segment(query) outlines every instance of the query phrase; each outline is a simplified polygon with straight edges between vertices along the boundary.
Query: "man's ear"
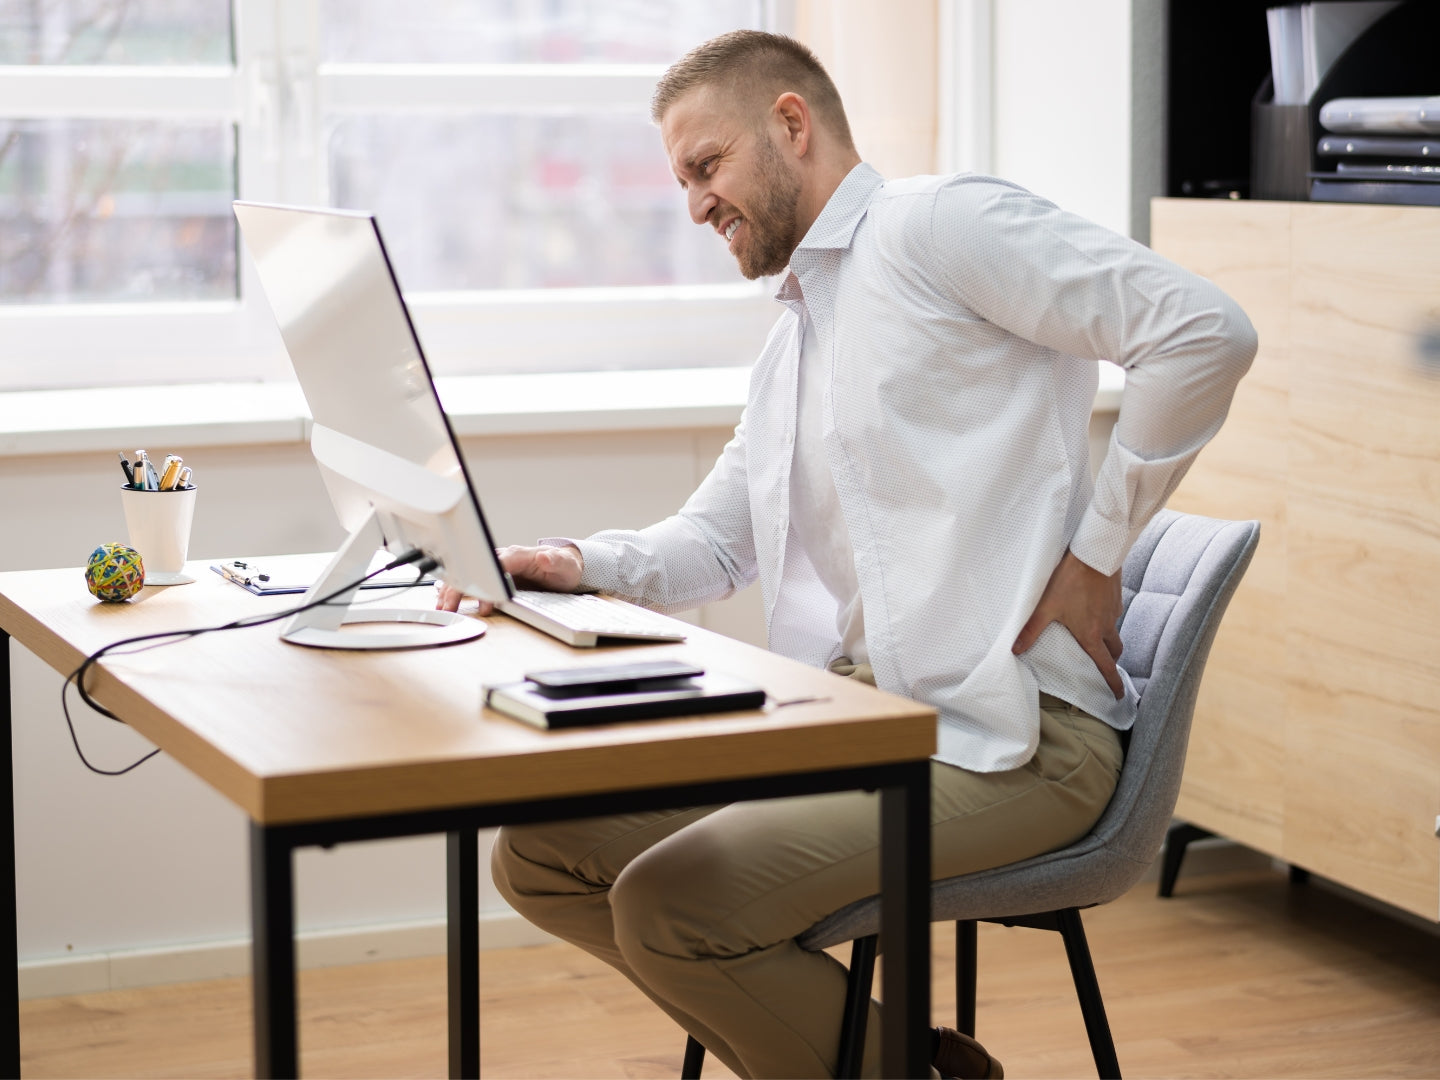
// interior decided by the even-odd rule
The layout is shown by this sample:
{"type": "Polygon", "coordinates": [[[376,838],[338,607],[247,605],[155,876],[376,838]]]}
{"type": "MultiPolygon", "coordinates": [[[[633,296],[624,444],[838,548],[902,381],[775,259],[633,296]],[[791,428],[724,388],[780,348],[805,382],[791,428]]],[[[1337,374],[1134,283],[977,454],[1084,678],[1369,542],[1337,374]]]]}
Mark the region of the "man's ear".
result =
{"type": "Polygon", "coordinates": [[[796,157],[804,157],[808,152],[809,142],[813,132],[811,115],[808,104],[803,97],[794,92],[787,91],[777,98],[772,110],[774,118],[783,129],[785,139],[790,146],[796,157]]]}

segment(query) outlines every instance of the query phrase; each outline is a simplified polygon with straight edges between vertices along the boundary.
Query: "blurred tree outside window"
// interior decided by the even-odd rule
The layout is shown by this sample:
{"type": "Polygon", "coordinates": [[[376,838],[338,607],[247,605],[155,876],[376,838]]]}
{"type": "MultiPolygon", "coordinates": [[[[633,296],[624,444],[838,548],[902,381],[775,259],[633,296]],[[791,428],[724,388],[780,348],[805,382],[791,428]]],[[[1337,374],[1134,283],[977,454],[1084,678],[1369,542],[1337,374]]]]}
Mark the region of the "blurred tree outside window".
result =
{"type": "MultiPolygon", "coordinates": [[[[236,296],[235,237],[228,204],[236,197],[234,126],[222,120],[176,122],[155,119],[0,118],[0,225],[6,240],[0,248],[0,304],[216,299],[236,296]]],[[[231,65],[233,52],[229,0],[0,0],[0,65],[231,65]]]]}
{"type": "MultiPolygon", "coordinates": [[[[704,307],[707,288],[728,303],[755,295],[717,239],[691,223],[648,113],[648,91],[665,66],[697,42],[734,27],[769,25],[762,0],[322,0],[0,0],[0,356],[0,387],[83,381],[51,364],[21,368],[15,349],[58,355],[59,343],[98,335],[122,353],[127,333],[158,357],[147,382],[183,367],[200,380],[235,371],[229,355],[259,348],[269,308],[257,307],[230,204],[236,198],[374,211],[392,251],[402,286],[451,330],[466,318],[490,319],[497,304],[600,289],[620,303],[631,289],[704,307]],[[218,333],[203,334],[200,321],[167,335],[164,319],[204,313],[218,333]],[[46,339],[42,319],[84,312],[91,329],[67,324],[46,339]],[[208,372],[195,343],[208,341],[229,367],[208,372]]],[[[656,347],[633,352],[640,367],[672,364],[656,347]]],[[[473,363],[499,370],[526,364],[497,354],[473,363]]]]}

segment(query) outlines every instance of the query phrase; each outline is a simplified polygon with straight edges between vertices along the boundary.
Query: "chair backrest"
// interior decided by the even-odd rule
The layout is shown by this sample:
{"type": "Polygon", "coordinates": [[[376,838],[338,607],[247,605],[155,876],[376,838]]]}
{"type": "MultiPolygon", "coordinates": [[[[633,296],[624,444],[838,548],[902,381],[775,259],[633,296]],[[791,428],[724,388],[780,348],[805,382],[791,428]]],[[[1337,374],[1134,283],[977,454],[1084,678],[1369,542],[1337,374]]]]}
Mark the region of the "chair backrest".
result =
{"type": "Polygon", "coordinates": [[[1144,531],[1126,560],[1122,577],[1125,610],[1120,630],[1124,648],[1120,660],[1140,694],[1139,710],[1116,793],[1090,835],[1147,868],[1161,847],[1178,795],[1198,688],[1220,620],[1259,542],[1259,522],[1230,522],[1162,510],[1144,531]]]}
{"type": "MultiPolygon", "coordinates": [[[[932,891],[933,919],[969,919],[1034,913],[1108,902],[1129,889],[1141,877],[1159,851],[1177,799],[1199,683],[1220,619],[1252,556],[1259,539],[1259,523],[1223,521],[1166,510],[1155,516],[1135,544],[1123,567],[1122,664],[1142,696],[1118,786],[1104,814],[1085,837],[1064,849],[1011,865],[937,882],[932,891]]],[[[879,904],[872,898],[850,905],[815,926],[800,939],[804,948],[817,949],[876,932],[879,904]]]]}

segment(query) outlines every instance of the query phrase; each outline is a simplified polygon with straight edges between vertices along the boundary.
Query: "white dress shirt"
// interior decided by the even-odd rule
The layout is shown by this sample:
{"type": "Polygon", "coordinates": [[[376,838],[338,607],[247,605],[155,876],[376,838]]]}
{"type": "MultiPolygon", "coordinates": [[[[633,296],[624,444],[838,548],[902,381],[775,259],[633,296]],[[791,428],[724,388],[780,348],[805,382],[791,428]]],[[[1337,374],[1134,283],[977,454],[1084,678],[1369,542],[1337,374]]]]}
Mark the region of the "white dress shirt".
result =
{"type": "Polygon", "coordinates": [[[1052,623],[1022,657],[1010,651],[1066,548],[1103,574],[1117,571],[1135,538],[1170,495],[1199,450],[1217,431],[1257,345],[1245,314],[1221,290],[1128,239],[1081,219],[1008,182],[983,176],[920,177],[888,183],[863,163],[846,177],[797,248],[777,297],[786,306],[752,372],[747,410],[712,472],[676,515],[640,531],[606,531],[577,543],[584,560],[583,587],[610,592],[660,610],[684,610],[760,581],[772,650],[818,666],[842,654],[837,604],[791,521],[800,355],[807,314],[818,346],[814,370],[827,373],[820,396],[823,448],[852,549],[870,661],[879,687],[938,707],[938,760],[978,771],[1012,769],[1030,760],[1039,739],[1038,693],[1050,692],[1123,730],[1133,724],[1138,696],[1122,671],[1126,695],[1117,702],[1093,662],[1064,627],[1052,623]],[[1098,376],[1095,360],[1113,361],[1128,370],[1119,419],[1095,484],[1089,469],[1088,428],[1098,376]]]}
{"type": "MultiPolygon", "coordinates": [[[[853,548],[829,462],[824,440],[829,365],[825,363],[812,320],[804,318],[798,372],[796,438],[791,474],[789,522],[792,533],[786,552],[803,554],[836,606],[833,622],[839,639],[837,654],[858,665],[870,662],[864,635],[863,604],[855,568],[853,548]]],[[[782,591],[787,575],[782,572],[782,591]]]]}

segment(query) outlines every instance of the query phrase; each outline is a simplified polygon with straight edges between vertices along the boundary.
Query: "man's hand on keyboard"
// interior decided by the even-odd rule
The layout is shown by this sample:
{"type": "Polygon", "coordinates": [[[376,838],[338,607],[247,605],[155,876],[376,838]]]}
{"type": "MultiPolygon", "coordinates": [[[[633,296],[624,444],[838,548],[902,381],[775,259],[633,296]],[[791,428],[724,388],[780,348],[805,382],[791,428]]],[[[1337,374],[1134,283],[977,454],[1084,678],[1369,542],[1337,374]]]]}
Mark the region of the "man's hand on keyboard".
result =
{"type": "MultiPolygon", "coordinates": [[[[535,547],[511,546],[498,549],[497,553],[505,570],[510,574],[519,588],[546,590],[560,592],[572,592],[579,586],[583,567],[583,559],[579,550],[572,546],[557,546],[535,547]]],[[[463,597],[461,592],[442,582],[437,584],[437,610],[456,611],[463,597]]],[[[489,601],[480,600],[478,615],[488,615],[494,607],[489,601]]]]}

